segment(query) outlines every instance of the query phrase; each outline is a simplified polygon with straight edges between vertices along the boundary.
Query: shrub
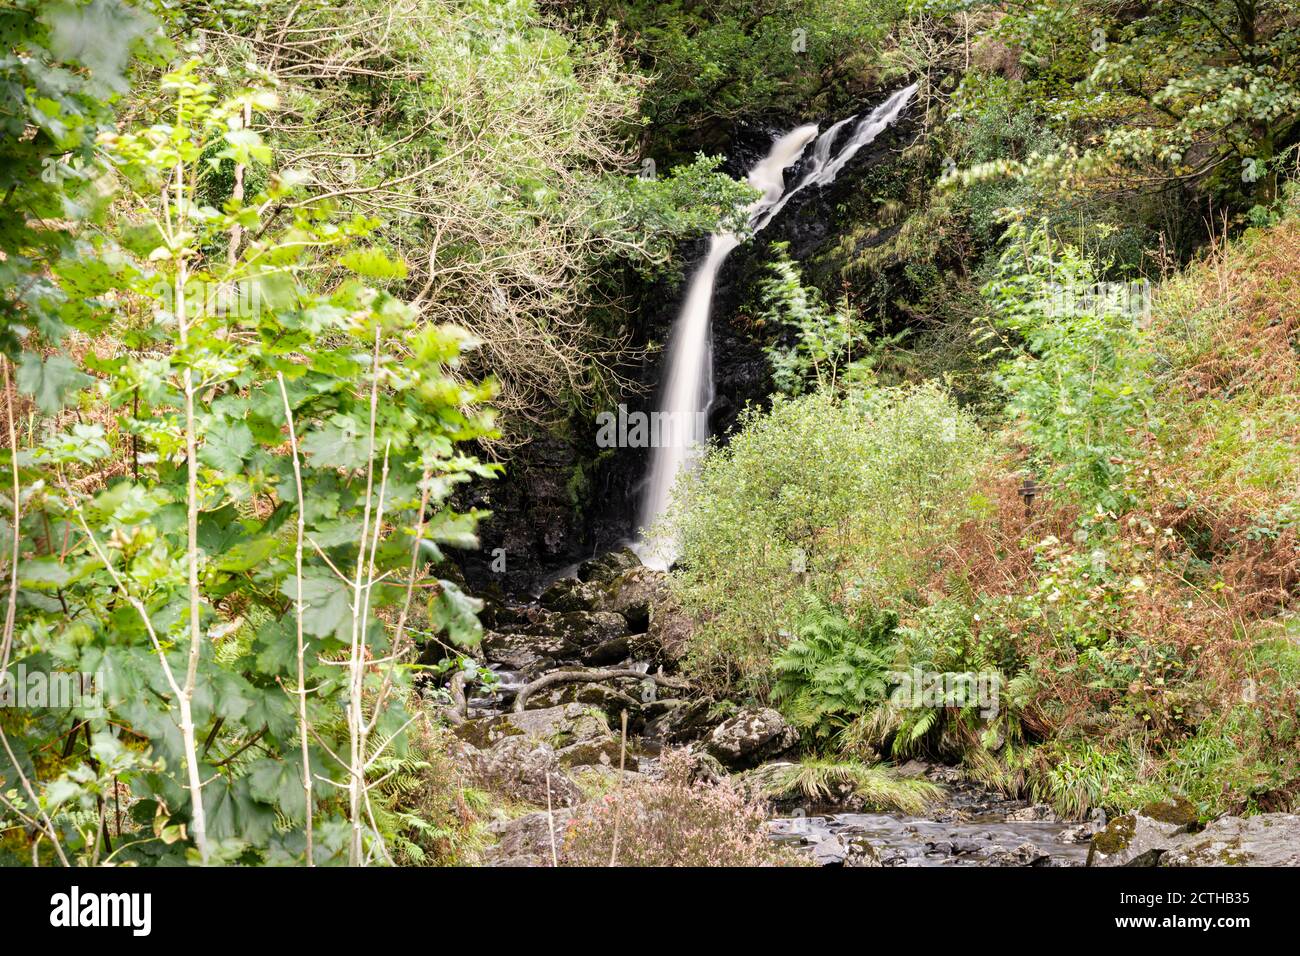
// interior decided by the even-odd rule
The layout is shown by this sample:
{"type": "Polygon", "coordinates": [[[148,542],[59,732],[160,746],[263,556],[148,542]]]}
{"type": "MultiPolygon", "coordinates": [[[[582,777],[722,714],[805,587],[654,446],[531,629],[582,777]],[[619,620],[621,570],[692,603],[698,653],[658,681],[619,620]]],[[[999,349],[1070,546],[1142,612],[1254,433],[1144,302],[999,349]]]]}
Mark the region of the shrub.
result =
{"type": "Polygon", "coordinates": [[[750,800],[729,782],[715,784],[692,781],[694,757],[678,750],[664,755],[661,779],[637,782],[581,806],[569,823],[565,839],[565,864],[579,866],[712,866],[747,867],[798,864],[791,851],[777,847],[767,836],[765,810],[760,803],[750,800]]]}
{"type": "Polygon", "coordinates": [[[1001,261],[999,277],[984,287],[996,328],[983,334],[989,340],[1008,330],[1015,338],[991,349],[990,355],[1005,355],[999,378],[1008,398],[1007,411],[1024,430],[1052,484],[1084,505],[1113,509],[1132,503],[1127,481],[1132,470],[1137,431],[1145,424],[1153,402],[1149,355],[1141,348],[1143,337],[1133,301],[1098,285],[1100,276],[1094,264],[1072,247],[1053,240],[1045,225],[1029,231],[1019,224],[1008,231],[1012,241],[1001,261]]]}
{"type": "Polygon", "coordinates": [[[801,610],[801,593],[844,608],[851,615],[868,606],[890,606],[924,581],[933,554],[971,510],[971,488],[984,456],[984,437],[973,421],[936,384],[913,387],[856,390],[842,397],[819,392],[793,399],[778,398],[769,413],[749,412],[728,447],[710,449],[697,473],[683,481],[671,519],[680,548],[676,591],[686,607],[708,617],[694,638],[689,665],[697,678],[724,691],[738,684],[761,694],[771,679],[770,657],[784,642],[780,635],[801,610]]]}

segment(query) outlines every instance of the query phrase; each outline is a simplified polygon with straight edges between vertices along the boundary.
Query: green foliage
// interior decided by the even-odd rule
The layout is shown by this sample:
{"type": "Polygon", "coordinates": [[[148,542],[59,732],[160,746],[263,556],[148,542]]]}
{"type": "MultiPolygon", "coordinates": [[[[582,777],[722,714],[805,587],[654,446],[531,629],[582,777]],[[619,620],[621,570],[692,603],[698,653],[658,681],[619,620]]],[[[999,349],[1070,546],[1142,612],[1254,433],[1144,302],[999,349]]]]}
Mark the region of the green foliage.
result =
{"type": "Polygon", "coordinates": [[[708,614],[692,651],[697,675],[727,686],[738,676],[750,687],[764,687],[770,676],[767,655],[781,644],[777,636],[799,615],[801,591],[849,610],[893,604],[919,584],[927,572],[927,552],[940,545],[971,509],[971,486],[981,463],[984,443],[980,430],[937,386],[927,385],[914,388],[858,389],[840,398],[822,391],[794,399],[778,398],[769,413],[750,412],[727,446],[711,450],[685,485],[673,519],[680,547],[678,591],[687,606],[708,614]]]}
{"type": "Polygon", "coordinates": [[[898,337],[867,343],[867,332],[856,309],[844,297],[832,312],[825,304],[818,289],[803,285],[798,267],[787,255],[788,243],[777,243],[772,247],[777,257],[768,264],[768,276],[759,283],[758,292],[764,307],[759,317],[763,322],[786,328],[781,341],[766,348],[776,388],[785,395],[798,395],[810,387],[835,389],[841,374],[850,382],[868,377],[868,358],[885,347],[896,344],[898,337]],[[784,340],[793,335],[793,342],[787,345],[784,340]],[[853,355],[855,347],[860,357],[855,361],[853,355]]]}
{"type": "Polygon", "coordinates": [[[1151,380],[1147,372],[1149,358],[1141,347],[1146,302],[1143,285],[1101,284],[1092,265],[1072,247],[1054,242],[1042,226],[1027,232],[1019,226],[1010,233],[999,276],[984,288],[996,328],[980,333],[981,341],[997,340],[999,328],[1015,335],[992,347],[989,354],[1003,357],[999,378],[1008,398],[1008,412],[1021,423],[1054,487],[1088,507],[1117,510],[1131,499],[1126,480],[1133,467],[1137,434],[1152,412],[1151,380]]]}
{"type": "Polygon", "coordinates": [[[1136,173],[1152,185],[1188,181],[1241,209],[1273,203],[1279,194],[1284,144],[1292,141],[1300,114],[1300,78],[1295,69],[1300,36],[1295,8],[1288,0],[1260,0],[1248,3],[1218,0],[1195,4],[1165,2],[1132,9],[1096,0],[1038,0],[1015,9],[997,25],[999,34],[1022,49],[1022,59],[1034,72],[1034,81],[1058,121],[1082,130],[1102,129],[1093,140],[1034,164],[1043,181],[1081,180],[1128,187],[1136,173]]]}
{"type": "Polygon", "coordinates": [[[105,211],[104,156],[95,149],[96,135],[112,127],[114,103],[129,88],[129,68],[133,55],[166,50],[156,22],[140,4],[117,0],[13,0],[0,8],[0,247],[0,346],[10,355],[34,330],[55,341],[66,329],[66,313],[84,308],[77,296],[49,280],[48,270],[63,258],[81,263],[84,269],[96,268],[94,248],[75,241],[75,232],[51,224],[85,225],[102,221],[105,211]]]}
{"type": "Polygon", "coordinates": [[[594,18],[618,23],[655,77],[642,111],[668,148],[692,127],[764,112],[809,115],[819,110],[818,98],[827,96],[827,74],[846,78],[874,66],[871,55],[884,43],[890,22],[902,16],[903,3],[889,0],[782,0],[759,7],[736,0],[722,0],[708,4],[638,0],[587,0],[582,4],[594,18]]]}
{"type": "Polygon", "coordinates": [[[720,172],[723,157],[707,157],[699,153],[692,162],[674,166],[667,176],[647,175],[604,178],[595,185],[595,192],[599,199],[599,230],[624,252],[633,251],[632,263],[650,278],[678,267],[672,260],[680,239],[723,231],[740,232],[747,226],[747,208],[759,195],[748,183],[734,180],[720,172]]]}
{"type": "Polygon", "coordinates": [[[372,275],[384,288],[418,303],[425,320],[463,326],[482,344],[466,361],[468,374],[496,378],[503,440],[521,442],[535,426],[560,428],[571,412],[596,409],[624,386],[617,370],[626,353],[622,311],[591,308],[619,295],[626,265],[655,276],[670,270],[678,242],[733,224],[752,192],[716,169],[719,161],[698,157],[672,170],[666,158],[654,178],[636,163],[628,137],[644,82],[623,63],[613,30],[581,23],[532,0],[353,0],[345,4],[273,0],[242,11],[200,4],[190,11],[190,27],[211,29],[213,52],[234,83],[259,81],[269,69],[286,109],[267,142],[294,162],[315,193],[329,195],[348,213],[385,217],[384,243],[404,269],[372,275]]]}
{"type": "Polygon", "coordinates": [[[867,611],[861,624],[856,626],[835,610],[812,598],[793,627],[793,639],[771,662],[775,678],[771,695],[795,726],[824,738],[885,697],[894,654],[893,633],[898,617],[890,612],[867,611]]]}
{"type": "MultiPolygon", "coordinates": [[[[265,193],[224,199],[220,209],[195,202],[209,155],[244,165],[270,160],[266,145],[241,117],[274,107],[274,97],[250,90],[220,104],[192,61],[163,77],[160,114],[137,130],[99,135],[99,150],[121,179],[124,217],[79,238],[116,269],[104,276],[81,259],[57,261],[50,282],[69,289],[100,282],[115,294],[68,324],[103,345],[79,358],[24,359],[18,378],[44,414],[32,422],[33,446],[18,451],[22,548],[12,659],[32,668],[97,675],[99,694],[72,708],[73,728],[85,726],[89,751],[68,747],[63,765],[40,756],[68,732],[65,708],[3,715],[18,761],[2,765],[4,790],[21,774],[45,787],[39,801],[68,851],[90,863],[109,850],[98,827],[77,829],[72,812],[97,807],[117,783],[129,790],[130,818],[140,826],[113,850],[117,861],[182,862],[187,850],[209,862],[301,861],[306,810],[302,781],[304,747],[314,776],[347,787],[349,732],[340,717],[349,694],[368,703],[376,740],[400,744],[411,675],[404,666],[356,667],[361,684],[351,689],[343,665],[361,653],[404,660],[412,645],[405,623],[415,590],[431,595],[430,618],[459,643],[477,638],[476,606],[445,581],[425,580],[425,567],[449,546],[472,544],[476,515],[453,512],[446,500],[458,483],[495,473],[456,446],[492,433],[487,387],[465,382],[456,370],[475,341],[463,329],[420,323],[415,309],[353,274],[376,257],[357,246],[376,224],[303,199],[290,175],[270,175],[265,193]],[[304,705],[314,732],[307,743],[291,689],[300,679],[309,688],[304,705]],[[202,793],[207,843],[194,846],[196,781],[202,793]],[[295,624],[299,594],[306,642],[304,671],[298,672],[295,624]],[[70,402],[94,411],[90,424],[54,411],[70,402]],[[302,518],[303,573],[296,573],[294,522],[302,518]]],[[[335,862],[346,827],[337,795],[316,789],[316,861],[335,862]]]]}

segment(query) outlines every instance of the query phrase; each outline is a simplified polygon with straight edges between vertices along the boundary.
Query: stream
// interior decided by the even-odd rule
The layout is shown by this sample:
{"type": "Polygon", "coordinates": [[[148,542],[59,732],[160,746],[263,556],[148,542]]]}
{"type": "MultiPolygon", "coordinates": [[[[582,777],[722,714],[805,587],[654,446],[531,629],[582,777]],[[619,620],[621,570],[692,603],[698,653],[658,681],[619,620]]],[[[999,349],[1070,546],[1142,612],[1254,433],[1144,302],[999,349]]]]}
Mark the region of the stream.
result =
{"type": "Polygon", "coordinates": [[[1092,826],[1058,821],[1044,808],[1005,798],[961,781],[955,768],[927,765],[925,774],[945,786],[945,798],[927,817],[895,813],[824,812],[816,815],[776,816],[768,823],[772,840],[811,854],[822,865],[836,865],[841,855],[852,865],[926,867],[949,866],[1084,866],[1090,843],[1077,837],[1092,833],[1092,826]]]}

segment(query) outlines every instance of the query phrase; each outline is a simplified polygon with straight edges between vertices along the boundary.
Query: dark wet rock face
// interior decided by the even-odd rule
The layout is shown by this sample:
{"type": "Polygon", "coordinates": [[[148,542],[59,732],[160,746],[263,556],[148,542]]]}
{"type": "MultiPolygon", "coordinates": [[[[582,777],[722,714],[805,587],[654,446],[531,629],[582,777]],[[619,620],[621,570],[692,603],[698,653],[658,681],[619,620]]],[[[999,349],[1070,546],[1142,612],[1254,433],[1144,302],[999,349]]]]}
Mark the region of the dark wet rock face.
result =
{"type": "Polygon", "coordinates": [[[595,610],[600,599],[600,593],[597,588],[575,578],[561,578],[552,583],[541,595],[538,603],[544,609],[557,612],[579,612],[595,610]]]}

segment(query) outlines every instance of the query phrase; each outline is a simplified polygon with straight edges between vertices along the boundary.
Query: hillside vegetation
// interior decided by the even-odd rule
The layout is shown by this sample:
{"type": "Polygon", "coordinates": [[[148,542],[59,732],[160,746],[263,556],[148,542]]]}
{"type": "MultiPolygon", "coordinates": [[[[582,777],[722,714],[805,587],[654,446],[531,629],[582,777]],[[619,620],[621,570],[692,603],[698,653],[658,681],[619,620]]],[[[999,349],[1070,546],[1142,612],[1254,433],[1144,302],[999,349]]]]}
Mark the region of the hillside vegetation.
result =
{"type": "Polygon", "coordinates": [[[798,862],[767,839],[774,795],[819,804],[850,792],[874,809],[918,814],[941,788],[894,772],[915,756],[1001,795],[1050,804],[1063,819],[1186,797],[1199,819],[1300,809],[1300,14],[1291,0],[1122,3],[1115,0],[670,0],[0,0],[0,698],[0,862],[28,864],[452,865],[484,862],[505,821],[531,820],[554,862],[615,862],[761,865],[798,862]],[[495,487],[561,538],[547,491],[565,488],[569,508],[637,511],[631,455],[597,446],[596,413],[649,401],[682,277],[710,233],[745,230],[756,191],[736,173],[770,134],[857,115],[914,82],[917,94],[893,130],[827,189],[790,206],[801,219],[783,241],[755,238],[717,310],[714,346],[740,352],[745,387],[764,392],[680,479],[665,524],[682,553],[661,578],[618,551],[549,587],[542,599],[467,585],[463,565],[532,560],[485,505],[495,487]],[[723,719],[757,710],[789,722],[788,765],[766,791],[701,754],[723,719]],[[693,719],[629,760],[628,710],[642,731],[670,713],[693,719]],[[534,740],[512,723],[537,711],[568,722],[534,740]],[[511,548],[479,547],[486,526],[511,548]]]}

